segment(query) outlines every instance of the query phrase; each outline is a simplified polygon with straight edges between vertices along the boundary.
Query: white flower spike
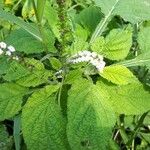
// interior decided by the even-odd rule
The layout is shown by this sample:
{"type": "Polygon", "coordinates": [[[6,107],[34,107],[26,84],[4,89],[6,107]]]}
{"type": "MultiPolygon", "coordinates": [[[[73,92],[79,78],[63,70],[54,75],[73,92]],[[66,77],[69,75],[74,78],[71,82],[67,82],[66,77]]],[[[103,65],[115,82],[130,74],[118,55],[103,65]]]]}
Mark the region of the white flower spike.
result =
{"type": "Polygon", "coordinates": [[[106,63],[103,61],[103,56],[96,53],[97,52],[92,52],[85,50],[83,51],[81,51],[74,55],[70,58],[69,58],[68,62],[74,64],[82,62],[88,62],[97,68],[98,71],[102,72],[104,68],[106,63]]]}

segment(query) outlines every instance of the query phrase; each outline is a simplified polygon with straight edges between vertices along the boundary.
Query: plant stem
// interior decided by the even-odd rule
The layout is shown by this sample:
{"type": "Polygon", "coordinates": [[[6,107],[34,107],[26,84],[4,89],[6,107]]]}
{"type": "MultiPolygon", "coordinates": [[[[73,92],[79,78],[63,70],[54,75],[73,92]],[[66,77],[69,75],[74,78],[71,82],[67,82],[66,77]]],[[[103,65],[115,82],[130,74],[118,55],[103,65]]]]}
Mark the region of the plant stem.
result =
{"type": "MultiPolygon", "coordinates": [[[[123,140],[124,143],[126,144],[128,141],[128,137],[125,130],[124,125],[124,118],[125,116],[124,115],[120,115],[119,118],[118,122],[119,124],[119,131],[123,140]]],[[[128,149],[128,145],[126,148],[128,149]]]]}
{"type": "Polygon", "coordinates": [[[60,88],[58,94],[58,104],[61,108],[61,95],[64,82],[65,77],[63,76],[60,86],[60,88]]]}
{"type": "Polygon", "coordinates": [[[15,115],[14,122],[14,128],[13,133],[15,144],[15,148],[16,150],[20,150],[21,136],[20,138],[21,124],[21,119],[20,114],[16,116],[15,115]]]}
{"type": "Polygon", "coordinates": [[[136,126],[132,135],[131,134],[131,138],[128,140],[127,145],[131,145],[133,140],[134,140],[135,137],[143,123],[144,120],[148,113],[149,112],[147,112],[143,114],[140,118],[137,125],[136,126]]]}
{"type": "Polygon", "coordinates": [[[13,6],[12,11],[14,11],[16,9],[21,2],[23,0],[20,0],[13,6]]]}
{"type": "Polygon", "coordinates": [[[91,40],[90,38],[90,43],[92,43],[97,37],[101,35],[108,23],[112,16],[112,14],[115,8],[119,1],[120,0],[116,0],[115,4],[113,5],[111,9],[105,17],[105,18],[101,20],[99,24],[97,26],[93,34],[92,35],[91,40]]]}

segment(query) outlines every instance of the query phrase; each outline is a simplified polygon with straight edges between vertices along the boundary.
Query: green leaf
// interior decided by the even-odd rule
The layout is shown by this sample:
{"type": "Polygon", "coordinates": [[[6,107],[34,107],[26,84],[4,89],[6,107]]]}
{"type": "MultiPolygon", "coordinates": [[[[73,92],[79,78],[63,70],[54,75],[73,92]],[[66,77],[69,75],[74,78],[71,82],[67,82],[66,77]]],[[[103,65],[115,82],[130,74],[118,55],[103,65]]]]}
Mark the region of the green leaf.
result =
{"type": "Polygon", "coordinates": [[[150,52],[145,53],[141,54],[140,55],[133,59],[129,60],[122,61],[116,64],[119,65],[123,65],[127,67],[140,66],[145,66],[146,65],[149,69],[150,67],[150,52]]]}
{"type": "Polygon", "coordinates": [[[42,0],[37,0],[37,11],[36,9],[37,13],[38,21],[41,22],[42,22],[43,15],[45,6],[46,0],[40,1],[42,0]]]}
{"type": "Polygon", "coordinates": [[[21,78],[30,74],[29,70],[26,69],[28,68],[26,68],[18,62],[14,61],[10,64],[8,71],[7,69],[6,74],[3,78],[8,81],[13,81],[21,78]]]}
{"type": "Polygon", "coordinates": [[[2,143],[7,141],[5,140],[9,140],[8,139],[9,134],[8,134],[4,125],[0,124],[0,146],[1,144],[2,143]]]}
{"type": "Polygon", "coordinates": [[[101,7],[102,12],[106,15],[108,15],[111,12],[111,14],[114,15],[119,15],[124,19],[127,21],[130,21],[132,23],[136,23],[145,20],[150,20],[150,10],[149,12],[150,6],[150,1],[148,0],[116,0],[94,0],[96,5],[100,7],[101,7]],[[112,13],[111,11],[112,9],[113,7],[113,9],[112,13]]]}
{"type": "Polygon", "coordinates": [[[115,30],[111,30],[108,36],[106,37],[105,42],[105,46],[102,52],[101,53],[107,58],[111,60],[120,60],[125,58],[128,54],[132,44],[132,33],[130,29],[123,30],[121,29],[113,29],[115,30]]]}
{"type": "Polygon", "coordinates": [[[34,93],[28,100],[22,112],[22,125],[23,135],[25,139],[25,143],[26,143],[29,150],[48,150],[46,149],[56,150],[60,149],[61,150],[66,150],[66,144],[65,125],[65,121],[63,117],[62,116],[60,108],[56,102],[55,99],[55,95],[51,95],[58,90],[58,86],[54,85],[50,85],[39,91],[34,93]]]}
{"type": "Polygon", "coordinates": [[[101,148],[101,150],[105,150],[108,148],[106,148],[111,137],[111,130],[115,123],[115,119],[114,114],[109,103],[107,94],[97,85],[95,85],[83,79],[84,80],[79,80],[74,84],[73,85],[69,93],[68,102],[68,118],[67,133],[69,142],[71,146],[72,150],[83,149],[91,149],[95,150],[101,148]]]}
{"type": "Polygon", "coordinates": [[[10,143],[9,135],[6,130],[5,126],[1,124],[0,125],[0,149],[2,150],[6,150],[11,148],[9,147],[10,145],[9,141],[10,143]]]}
{"type": "Polygon", "coordinates": [[[48,22],[48,23],[52,30],[55,35],[55,38],[56,36],[59,40],[60,38],[60,34],[59,29],[58,25],[59,27],[59,21],[57,11],[56,9],[52,7],[51,3],[48,1],[46,1],[46,3],[44,11],[44,16],[43,16],[48,22]]]}
{"type": "Polygon", "coordinates": [[[5,74],[9,68],[10,66],[10,61],[7,61],[9,60],[5,57],[4,56],[0,57],[0,75],[5,74]]]}
{"type": "Polygon", "coordinates": [[[20,136],[21,128],[21,115],[19,114],[20,115],[16,115],[14,118],[14,122],[13,133],[15,145],[15,149],[18,150],[22,149],[20,148],[21,146],[21,134],[20,136]]]}
{"type": "Polygon", "coordinates": [[[87,29],[91,32],[93,32],[96,27],[100,21],[102,17],[102,13],[101,13],[100,9],[94,6],[89,6],[91,7],[85,8],[85,9],[75,16],[76,23],[81,24],[79,25],[85,26],[83,27],[87,29]]]}
{"type": "Polygon", "coordinates": [[[44,26],[42,31],[43,33],[44,44],[45,44],[47,49],[48,49],[49,52],[57,52],[57,51],[54,45],[55,43],[55,37],[50,28],[46,23],[45,26],[44,26]]]}
{"type": "Polygon", "coordinates": [[[28,90],[27,88],[24,88],[16,84],[10,83],[3,83],[5,84],[0,84],[0,94],[1,92],[0,97],[0,120],[8,119],[8,118],[12,117],[17,113],[18,113],[19,110],[21,110],[22,99],[24,95],[25,95],[28,90]]]}
{"type": "Polygon", "coordinates": [[[75,40],[79,39],[83,39],[81,40],[85,41],[89,38],[88,37],[89,32],[80,25],[78,24],[76,24],[75,33],[74,32],[75,40]]]}
{"type": "Polygon", "coordinates": [[[133,83],[126,85],[120,85],[116,86],[108,83],[106,81],[104,82],[100,82],[99,84],[102,89],[106,89],[105,90],[109,96],[109,101],[115,112],[119,114],[132,115],[138,115],[148,111],[149,109],[150,111],[150,93],[144,89],[143,85],[138,82],[139,83],[133,83]]]}
{"type": "Polygon", "coordinates": [[[44,70],[35,70],[33,71],[28,75],[21,78],[16,81],[16,83],[22,86],[27,87],[35,87],[44,83],[48,83],[48,80],[50,76],[51,78],[52,74],[50,71],[44,70]]]}
{"type": "Polygon", "coordinates": [[[15,47],[16,51],[23,52],[27,54],[38,53],[40,53],[44,51],[44,49],[42,43],[35,38],[30,34],[24,30],[23,29],[20,29],[16,30],[12,32],[11,33],[6,39],[6,41],[5,39],[6,43],[13,45],[15,47]]]}
{"type": "Polygon", "coordinates": [[[23,29],[25,30],[37,39],[41,41],[42,41],[41,36],[37,28],[28,23],[27,23],[22,20],[18,18],[14,15],[11,14],[11,13],[4,11],[1,7],[0,9],[0,17],[4,19],[5,20],[10,21],[8,22],[14,23],[18,25],[23,29]]]}
{"type": "Polygon", "coordinates": [[[96,52],[99,53],[104,49],[105,43],[104,37],[100,36],[101,37],[97,37],[91,45],[91,49],[96,52]]]}
{"type": "Polygon", "coordinates": [[[102,73],[100,73],[101,76],[106,79],[112,82],[113,83],[120,85],[124,85],[135,82],[139,81],[137,79],[129,69],[124,66],[120,65],[113,65],[111,66],[105,67],[102,73]]]}
{"type": "Polygon", "coordinates": [[[88,44],[87,40],[88,36],[88,31],[84,29],[84,28],[77,24],[76,27],[75,33],[74,36],[74,41],[72,45],[71,46],[71,51],[69,46],[67,53],[71,54],[72,55],[76,54],[78,52],[84,50],[82,49],[87,49],[89,45],[88,44]]]}
{"type": "Polygon", "coordinates": [[[62,66],[61,62],[59,61],[60,60],[54,57],[50,57],[50,59],[49,59],[51,64],[53,68],[57,70],[61,68],[62,66]]]}
{"type": "Polygon", "coordinates": [[[43,64],[39,61],[35,59],[31,59],[25,58],[24,60],[24,64],[20,64],[20,63],[15,61],[11,63],[10,68],[6,71],[6,75],[3,78],[8,81],[14,81],[18,84],[25,87],[34,87],[44,83],[47,83],[50,76],[51,78],[52,74],[51,71],[45,69],[43,64]]]}
{"type": "Polygon", "coordinates": [[[31,69],[35,69],[40,70],[45,69],[44,66],[44,64],[40,61],[36,59],[32,58],[24,58],[24,60],[25,66],[30,68],[31,69]]]}
{"type": "Polygon", "coordinates": [[[16,81],[16,83],[17,83],[22,86],[27,87],[34,87],[44,83],[47,83],[48,82],[48,78],[52,76],[52,75],[51,71],[45,69],[43,64],[39,61],[35,59],[30,59],[26,58],[25,61],[26,67],[28,67],[30,72],[30,74],[28,74],[25,76],[23,76],[16,81]]]}
{"type": "Polygon", "coordinates": [[[141,52],[144,53],[150,52],[150,41],[149,43],[150,39],[150,27],[145,27],[147,28],[142,28],[139,33],[138,36],[138,41],[141,52]]]}
{"type": "Polygon", "coordinates": [[[83,79],[82,74],[83,74],[83,70],[81,69],[78,69],[74,70],[70,70],[68,74],[66,75],[65,82],[67,84],[74,84],[74,82],[78,82],[76,81],[81,80],[83,79]]]}

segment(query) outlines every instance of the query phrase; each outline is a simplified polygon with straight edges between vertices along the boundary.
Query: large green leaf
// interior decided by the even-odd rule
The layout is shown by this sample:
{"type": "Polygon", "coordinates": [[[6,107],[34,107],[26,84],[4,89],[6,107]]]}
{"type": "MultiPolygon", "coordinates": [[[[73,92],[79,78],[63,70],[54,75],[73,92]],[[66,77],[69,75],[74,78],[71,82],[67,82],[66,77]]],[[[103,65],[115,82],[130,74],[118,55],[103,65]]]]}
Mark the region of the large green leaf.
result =
{"type": "Polygon", "coordinates": [[[112,15],[119,15],[127,21],[130,21],[132,23],[136,23],[140,21],[146,20],[150,20],[150,10],[149,12],[150,6],[150,1],[148,0],[94,0],[96,5],[100,7],[101,7],[102,12],[106,15],[109,15],[107,14],[112,13],[112,15]],[[111,13],[112,8],[113,10],[111,13]]]}
{"type": "Polygon", "coordinates": [[[12,117],[21,109],[22,99],[25,94],[26,94],[27,90],[27,89],[20,86],[16,84],[10,83],[3,83],[5,84],[0,84],[0,120],[8,119],[8,118],[12,117]]]}
{"type": "Polygon", "coordinates": [[[142,28],[139,33],[138,36],[138,40],[139,46],[141,50],[142,53],[145,53],[150,52],[150,27],[145,27],[147,28],[142,28]]]}
{"type": "Polygon", "coordinates": [[[42,43],[39,41],[33,36],[24,30],[23,29],[19,29],[17,30],[16,30],[12,32],[11,33],[6,39],[6,41],[5,39],[6,43],[13,45],[15,47],[16,51],[23,52],[27,54],[38,53],[43,52],[44,50],[42,43]]]}
{"type": "Polygon", "coordinates": [[[20,85],[26,87],[34,87],[41,84],[46,83],[48,82],[48,78],[52,76],[52,73],[44,68],[44,65],[39,61],[35,59],[31,59],[25,58],[24,61],[25,64],[24,65],[17,62],[16,61],[11,63],[10,68],[6,71],[6,75],[3,78],[8,81],[14,81],[20,85]]]}
{"type": "Polygon", "coordinates": [[[100,149],[102,150],[106,150],[107,145],[109,140],[111,137],[111,130],[113,126],[115,123],[115,117],[108,100],[108,96],[103,89],[99,88],[99,86],[93,84],[83,79],[79,80],[74,84],[69,93],[68,102],[68,120],[67,131],[68,139],[72,149],[73,150],[91,149],[96,150],[100,149]]]}
{"type": "Polygon", "coordinates": [[[137,82],[137,79],[129,69],[124,66],[120,65],[114,65],[106,67],[105,67],[102,73],[99,74],[104,78],[105,78],[113,83],[120,85],[125,85],[130,83],[137,82]]]}
{"type": "Polygon", "coordinates": [[[85,27],[86,28],[91,32],[93,32],[100,21],[102,17],[102,13],[101,13],[100,9],[94,6],[89,6],[91,7],[86,8],[77,15],[76,15],[75,19],[77,23],[85,27]]]}
{"type": "Polygon", "coordinates": [[[110,59],[111,60],[117,60],[124,59],[128,54],[132,44],[132,34],[131,30],[127,29],[125,30],[117,29],[113,29],[115,30],[111,30],[108,36],[106,37],[105,42],[105,46],[103,47],[103,51],[101,52],[105,57],[110,59]]]}
{"type": "Polygon", "coordinates": [[[50,71],[44,70],[35,70],[33,71],[28,75],[21,78],[16,81],[16,83],[25,87],[34,87],[40,85],[44,83],[48,83],[49,82],[48,80],[50,76],[51,78],[52,74],[50,71]]]}
{"type": "Polygon", "coordinates": [[[138,82],[136,83],[132,83],[127,85],[117,86],[110,84],[106,82],[100,82],[99,85],[101,88],[106,90],[109,96],[109,101],[111,105],[114,109],[114,111],[118,113],[119,114],[132,115],[136,115],[141,114],[150,110],[150,93],[144,89],[143,85],[138,82]]]}
{"type": "Polygon", "coordinates": [[[105,41],[103,36],[98,36],[100,37],[97,37],[93,43],[91,45],[91,49],[96,52],[99,53],[104,49],[105,45],[105,41]]]}
{"type": "Polygon", "coordinates": [[[10,64],[9,69],[7,69],[6,74],[4,77],[5,80],[10,81],[16,80],[21,78],[30,74],[30,71],[18,62],[14,61],[10,64]]]}
{"type": "Polygon", "coordinates": [[[35,27],[30,24],[25,22],[14,15],[11,14],[11,13],[4,11],[0,6],[0,17],[4,19],[5,20],[10,21],[8,22],[14,23],[18,25],[23,29],[25,30],[39,40],[42,41],[42,40],[39,30],[35,27]]]}
{"type": "Polygon", "coordinates": [[[47,83],[50,76],[51,78],[52,74],[51,71],[45,69],[43,63],[42,63],[38,60],[34,59],[30,59],[26,58],[25,60],[26,68],[27,66],[30,71],[30,74],[26,75],[27,76],[23,76],[15,82],[19,83],[17,84],[27,87],[34,87],[44,83],[47,83]]]}
{"type": "Polygon", "coordinates": [[[59,106],[56,102],[55,100],[55,96],[51,94],[57,91],[58,87],[59,86],[54,85],[50,85],[39,91],[34,93],[28,100],[25,106],[24,107],[22,114],[22,125],[23,135],[25,139],[25,143],[26,143],[29,150],[47,150],[49,149],[54,150],[58,150],[58,149],[62,150],[66,150],[66,143],[65,126],[65,121],[63,117],[62,116],[61,111],[59,106]]]}

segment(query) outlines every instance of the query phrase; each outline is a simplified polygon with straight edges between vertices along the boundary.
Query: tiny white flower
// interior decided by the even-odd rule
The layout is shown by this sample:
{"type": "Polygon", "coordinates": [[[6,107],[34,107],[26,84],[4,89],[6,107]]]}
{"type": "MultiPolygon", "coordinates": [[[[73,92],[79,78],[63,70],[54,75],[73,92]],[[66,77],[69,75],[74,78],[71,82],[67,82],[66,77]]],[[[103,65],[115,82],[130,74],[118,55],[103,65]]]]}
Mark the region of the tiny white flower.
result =
{"type": "Polygon", "coordinates": [[[18,56],[14,56],[13,59],[15,60],[19,60],[19,57],[18,56]]]}
{"type": "Polygon", "coordinates": [[[80,59],[80,62],[84,62],[85,60],[85,58],[84,57],[80,57],[79,61],[80,59]]]}
{"type": "Polygon", "coordinates": [[[96,66],[100,63],[96,60],[98,59],[93,59],[95,60],[91,61],[91,64],[95,66],[96,66]]]}
{"type": "Polygon", "coordinates": [[[91,56],[91,52],[86,50],[84,52],[83,50],[83,55],[90,56],[91,56]]]}
{"type": "Polygon", "coordinates": [[[90,56],[86,56],[85,58],[84,56],[84,60],[87,62],[91,60],[91,57],[90,56]]]}
{"type": "Polygon", "coordinates": [[[99,55],[98,56],[98,60],[99,58],[102,62],[103,59],[103,56],[99,55]]]}
{"type": "Polygon", "coordinates": [[[97,57],[97,53],[96,52],[92,52],[91,56],[92,54],[92,57],[96,58],[94,57],[97,57]]]}
{"type": "Polygon", "coordinates": [[[92,61],[96,60],[92,57],[89,57],[89,60],[91,64],[92,62],[92,61]]]}
{"type": "Polygon", "coordinates": [[[10,51],[6,51],[6,55],[9,56],[11,56],[11,52],[10,51]]]}
{"type": "Polygon", "coordinates": [[[72,63],[76,64],[74,63],[78,63],[78,60],[77,59],[73,59],[72,62],[72,63]]]}
{"type": "Polygon", "coordinates": [[[102,72],[104,68],[106,63],[104,61],[102,62],[98,65],[95,67],[99,70],[98,71],[102,72]]]}
{"type": "Polygon", "coordinates": [[[0,42],[0,48],[1,48],[5,49],[7,46],[8,45],[4,42],[0,42]]]}
{"type": "Polygon", "coordinates": [[[10,46],[7,47],[7,49],[11,52],[15,52],[15,48],[14,47],[10,45],[10,46]]]}
{"type": "Polygon", "coordinates": [[[4,54],[3,53],[3,50],[1,48],[0,50],[0,55],[4,54]]]}
{"type": "Polygon", "coordinates": [[[77,62],[81,62],[82,60],[82,58],[77,58],[76,60],[77,62]]]}

